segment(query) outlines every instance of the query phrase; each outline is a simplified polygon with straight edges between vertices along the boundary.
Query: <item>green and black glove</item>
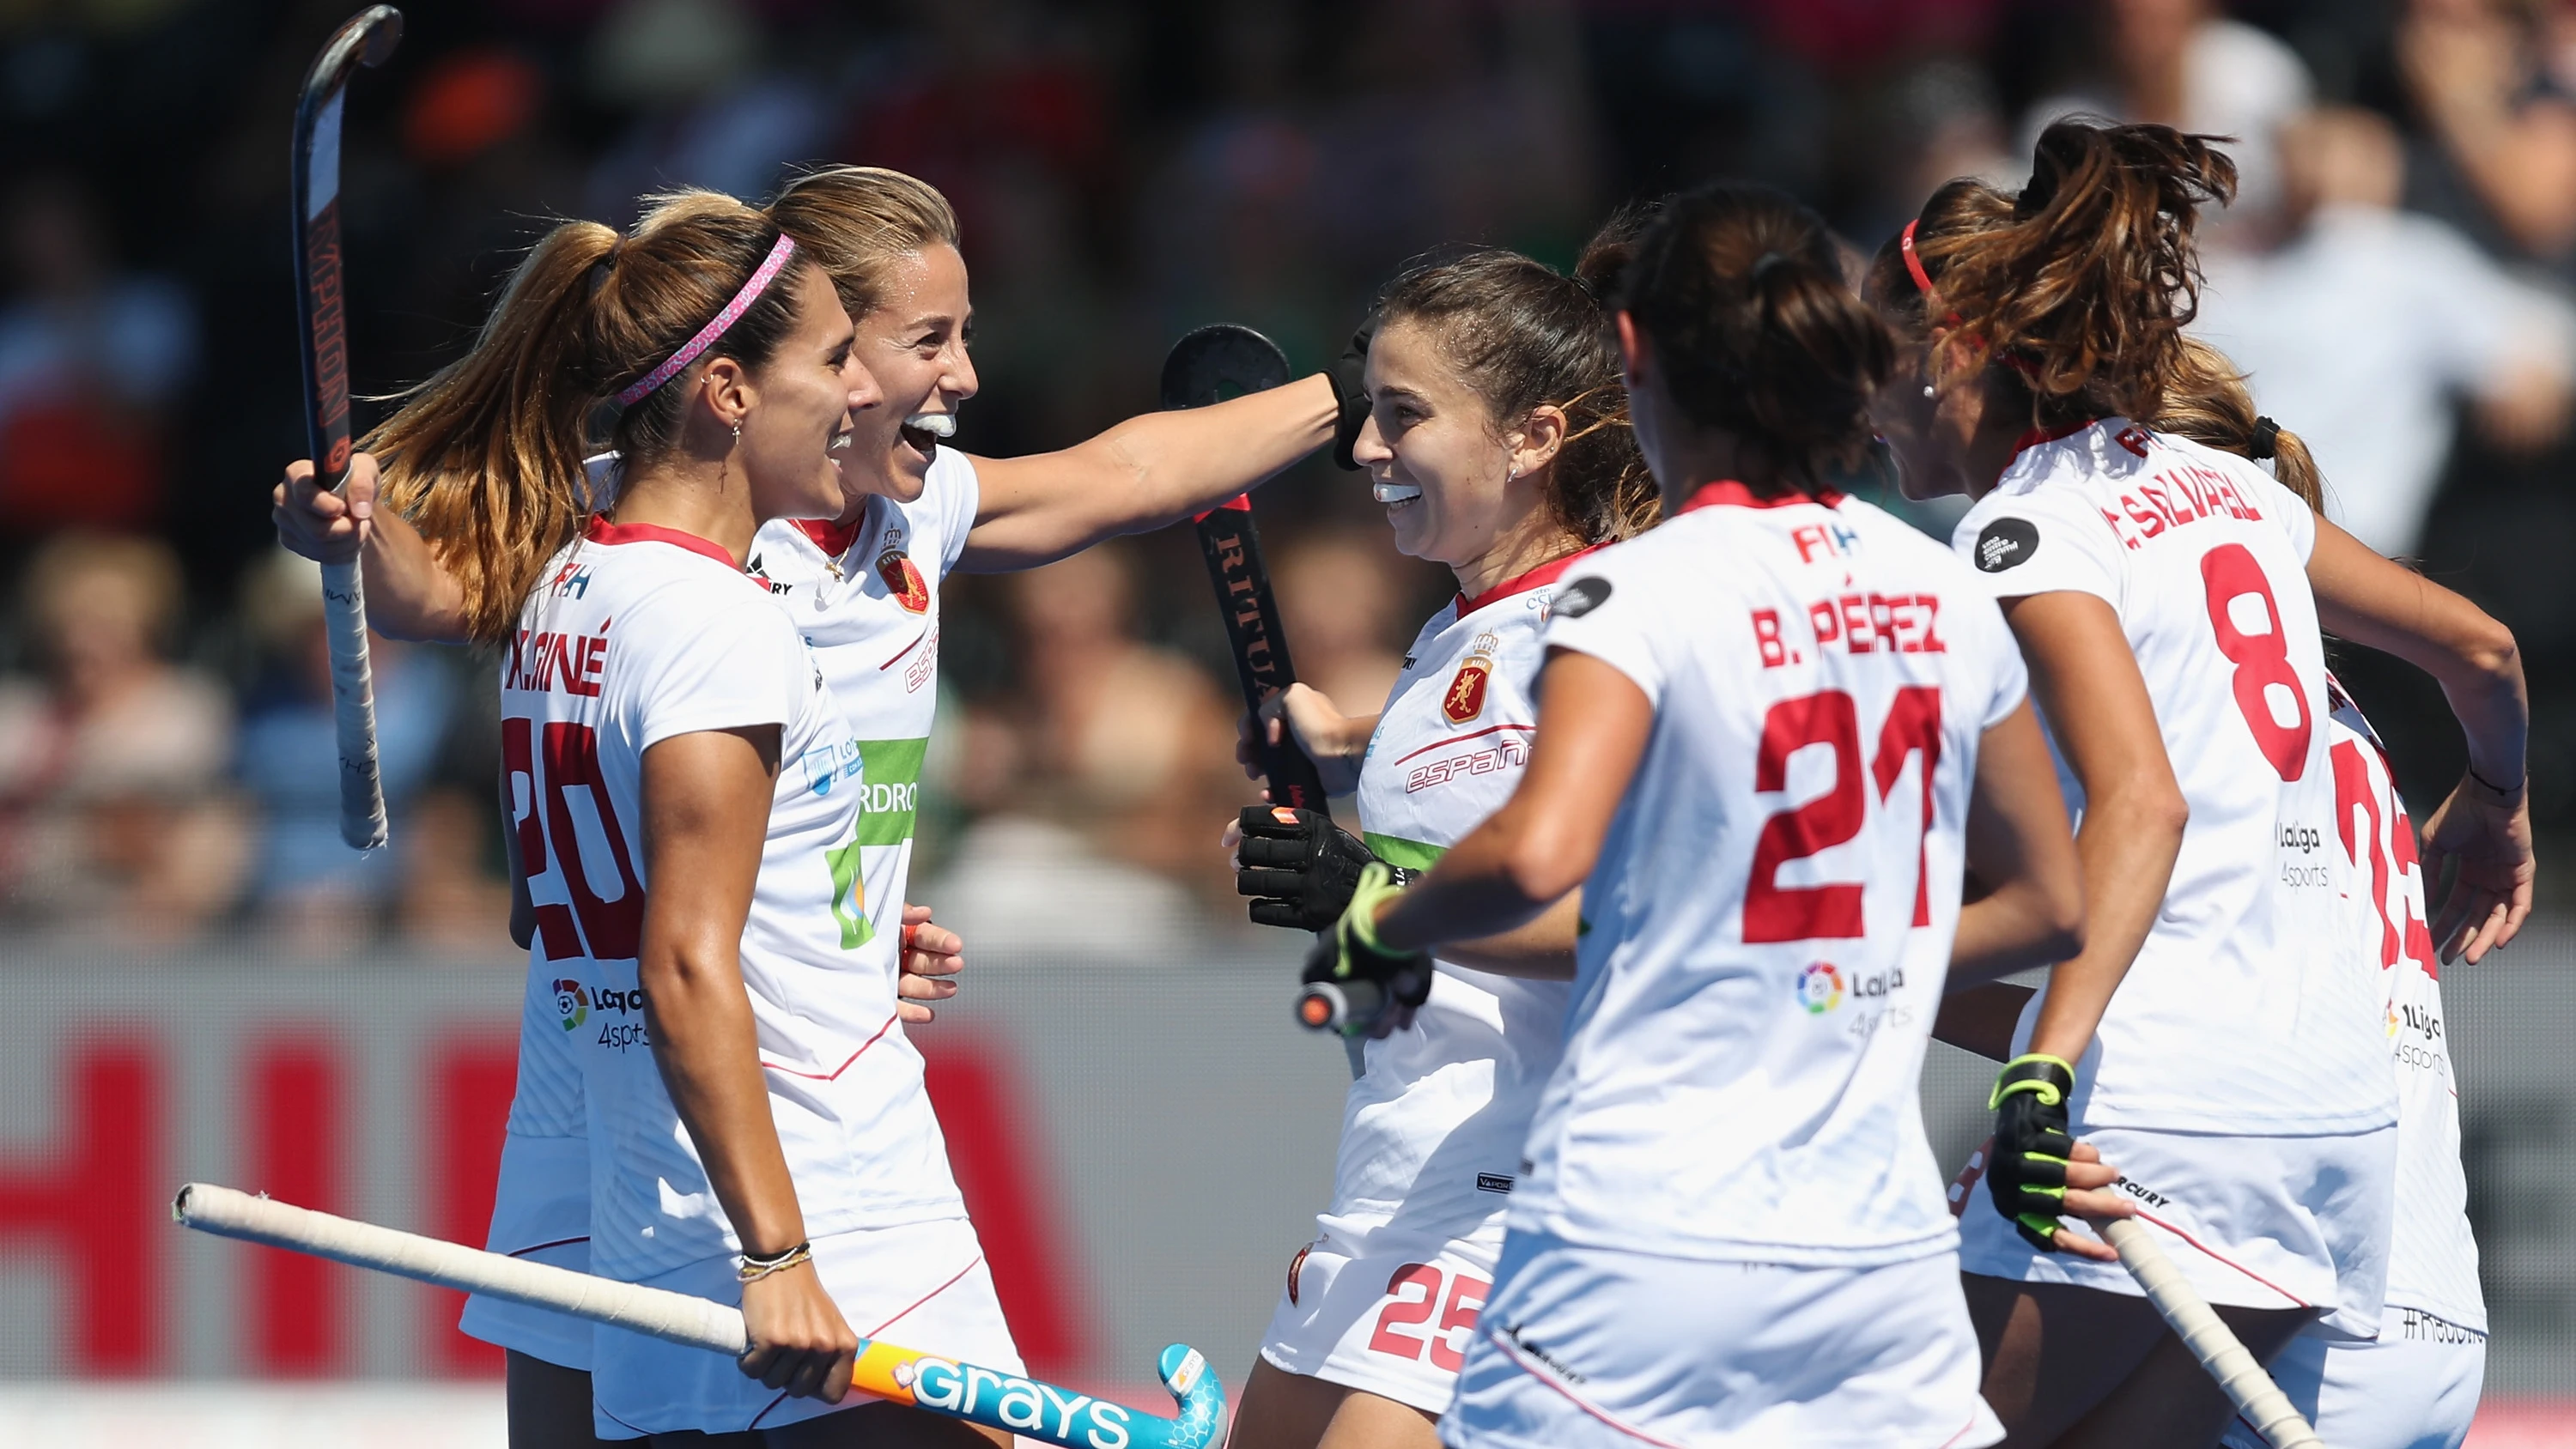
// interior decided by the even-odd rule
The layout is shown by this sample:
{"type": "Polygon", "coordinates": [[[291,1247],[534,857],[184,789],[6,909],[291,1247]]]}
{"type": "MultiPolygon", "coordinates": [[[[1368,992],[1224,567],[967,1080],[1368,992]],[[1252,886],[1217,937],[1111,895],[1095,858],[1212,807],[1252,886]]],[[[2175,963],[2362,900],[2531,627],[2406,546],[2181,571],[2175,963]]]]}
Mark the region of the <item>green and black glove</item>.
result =
{"type": "MultiPolygon", "coordinates": [[[[1341,918],[1367,865],[1383,863],[1363,841],[1340,828],[1321,812],[1267,805],[1243,808],[1239,817],[1237,893],[1252,898],[1248,915],[1254,924],[1310,931],[1325,931],[1341,918]]],[[[1410,885],[1412,872],[1389,865],[1394,886],[1410,885]]]]}
{"type": "Polygon", "coordinates": [[[1994,1143],[1985,1179],[1999,1212],[2014,1222],[2021,1237],[2043,1252],[2059,1251],[2052,1240],[2064,1208],[2068,1162],[2072,1149],[2068,1104],[2075,1085],[2073,1065],[2059,1058],[2033,1052],[2011,1060],[1999,1075],[1988,1105],[1995,1112],[1994,1143]]]}
{"type": "Polygon", "coordinates": [[[1434,969],[1429,953],[1388,948],[1377,940],[1374,921],[1382,903],[1402,891],[1389,865],[1374,861],[1363,868],[1344,912],[1317,940],[1306,961],[1298,1007],[1300,1021],[1316,1030],[1333,1029],[1345,1036],[1382,1036],[1402,1025],[1411,1010],[1424,1004],[1430,994],[1434,969]]]}

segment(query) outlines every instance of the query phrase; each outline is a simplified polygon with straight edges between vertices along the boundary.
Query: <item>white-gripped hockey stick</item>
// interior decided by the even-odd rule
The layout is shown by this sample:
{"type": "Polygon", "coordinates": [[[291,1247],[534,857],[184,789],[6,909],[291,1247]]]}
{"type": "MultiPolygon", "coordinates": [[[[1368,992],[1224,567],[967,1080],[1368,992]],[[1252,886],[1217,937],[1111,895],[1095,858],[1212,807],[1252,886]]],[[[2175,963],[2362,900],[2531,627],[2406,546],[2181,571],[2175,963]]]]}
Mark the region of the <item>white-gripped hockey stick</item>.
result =
{"type": "Polygon", "coordinates": [[[2095,1220],[2093,1224],[2162,1316],[2243,1417],[2276,1449],[2325,1449],[2322,1441],[2264,1369],[2159,1247],[2148,1230],[2131,1218],[2095,1220]]]}
{"type": "MultiPolygon", "coordinates": [[[[599,1277],[298,1207],[212,1184],[192,1183],[181,1187],[172,1205],[174,1221],[211,1234],[283,1248],[415,1280],[537,1307],[736,1357],[746,1352],[747,1332],[739,1309],[692,1296],[599,1277]]],[[[1225,1397],[1220,1381],[1196,1350],[1174,1343],[1161,1354],[1157,1374],[1178,1405],[1176,1417],[1166,1418],[1024,1377],[874,1340],[861,1339],[851,1382],[853,1390],[1070,1449],[1209,1449],[1225,1429],[1225,1397]]]]}
{"type": "MultiPolygon", "coordinates": [[[[348,482],[351,451],[350,404],[338,192],[343,106],[348,79],[358,65],[379,66],[392,54],[402,35],[402,16],[391,6],[376,4],[341,26],[318,53],[299,94],[293,137],[292,206],[309,448],[317,484],[338,491],[348,482]]],[[[331,665],[343,840],[360,851],[384,845],[389,832],[380,777],[361,573],[354,561],[322,564],[326,635],[331,665]]]]}

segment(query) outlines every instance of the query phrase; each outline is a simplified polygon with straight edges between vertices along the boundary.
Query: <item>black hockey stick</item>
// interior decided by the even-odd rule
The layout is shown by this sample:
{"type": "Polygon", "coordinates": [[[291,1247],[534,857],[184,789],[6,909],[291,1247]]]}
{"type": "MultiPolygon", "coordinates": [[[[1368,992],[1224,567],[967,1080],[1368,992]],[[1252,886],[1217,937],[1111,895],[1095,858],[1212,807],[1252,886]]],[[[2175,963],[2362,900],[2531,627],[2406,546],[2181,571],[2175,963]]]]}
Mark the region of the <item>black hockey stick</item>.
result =
{"type": "MultiPolygon", "coordinates": [[[[401,40],[402,16],[392,6],[376,5],[364,11],[336,30],[314,60],[299,97],[293,137],[292,203],[309,449],[317,485],[339,490],[347,483],[352,450],[338,191],[345,86],[357,65],[381,66],[401,40]]],[[[342,839],[361,851],[383,845],[389,836],[379,768],[361,574],[357,561],[323,564],[323,585],[339,765],[342,839]]]]}
{"type": "MultiPolygon", "coordinates": [[[[1247,711],[1256,712],[1269,697],[1296,680],[1246,494],[1196,517],[1196,529],[1227,632],[1247,711]]],[[[1230,324],[1214,324],[1187,333],[1168,352],[1160,379],[1160,406],[1167,410],[1206,406],[1230,396],[1273,389],[1289,382],[1288,358],[1274,342],[1254,329],[1230,324]]],[[[1282,729],[1281,743],[1262,747],[1263,770],[1272,803],[1326,813],[1325,793],[1315,767],[1282,729]]]]}

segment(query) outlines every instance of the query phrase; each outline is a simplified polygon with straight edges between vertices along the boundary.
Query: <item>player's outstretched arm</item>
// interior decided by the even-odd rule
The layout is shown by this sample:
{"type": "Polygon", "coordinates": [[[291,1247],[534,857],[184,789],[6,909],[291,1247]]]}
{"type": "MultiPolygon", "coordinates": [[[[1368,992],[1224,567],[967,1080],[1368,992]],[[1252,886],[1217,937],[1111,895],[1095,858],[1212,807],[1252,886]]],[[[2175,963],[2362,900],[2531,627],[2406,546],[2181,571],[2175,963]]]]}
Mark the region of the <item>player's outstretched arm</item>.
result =
{"type": "Polygon", "coordinates": [[[273,492],[272,516],[281,544],[293,552],[320,562],[360,561],[371,629],[389,638],[418,642],[461,643],[465,638],[462,588],[441,566],[425,540],[399,511],[375,508],[380,475],[372,454],[355,453],[345,496],[317,486],[309,459],[290,463],[284,480],[273,492]]]}
{"type": "Polygon", "coordinates": [[[1541,686],[1538,725],[1523,779],[1507,803],[1379,914],[1376,937],[1394,950],[1425,950],[1442,942],[1489,937],[1526,926],[1587,879],[1645,750],[1655,720],[1647,694],[1615,666],[1588,654],[1551,648],[1541,686]]]}
{"type": "Polygon", "coordinates": [[[2512,631],[2463,597],[2377,554],[2320,516],[2308,571],[2322,626],[2335,635],[2398,656],[2430,673],[2439,682],[2466,736],[2469,770],[2424,826],[2423,863],[2434,918],[2430,930],[2445,960],[2461,956],[2473,964],[2517,934],[2531,907],[2535,874],[2525,778],[2528,701],[2522,665],[2512,631]],[[2453,861],[2458,869],[2445,888],[2445,866],[2453,861]]]}
{"type": "Polygon", "coordinates": [[[2081,1059],[2108,1004],[2153,925],[2165,895],[2188,818],[2188,808],[2167,756],[2150,695],[2112,606],[2089,593],[2058,591],[2005,601],[2005,613],[2031,667],[2032,686],[2088,802],[2075,843],[2082,870],[2084,949],[2055,966],[2028,1051],[2072,1062],[2081,1059]]]}
{"type": "MultiPolygon", "coordinates": [[[[748,1273],[762,1260],[788,1258],[808,1244],[801,1209],[775,1129],[738,952],[755,885],[779,761],[780,730],[773,726],[687,733],[661,740],[644,751],[642,782],[647,893],[638,964],[651,1052],[720,1205],[742,1244],[748,1273]]],[[[741,1368],[770,1387],[837,1403],[847,1392],[859,1341],[825,1292],[810,1261],[793,1262],[745,1282],[742,1305],[749,1344],[741,1368]]]]}
{"type": "Polygon", "coordinates": [[[1036,567],[1117,535],[1147,531],[1189,518],[1251,489],[1333,438],[1340,407],[1330,379],[1320,373],[1278,388],[1205,407],[1141,414],[1065,450],[1010,459],[974,458],[981,503],[958,567],[968,572],[1002,572],[1036,567]]]}
{"type": "Polygon", "coordinates": [[[1962,906],[1948,976],[1954,987],[1975,985],[2024,967],[2053,964],[2078,956],[2084,944],[2083,880],[2048,746],[2027,700],[1982,734],[1965,831],[1966,868],[1989,888],[1981,898],[1962,906]]]}

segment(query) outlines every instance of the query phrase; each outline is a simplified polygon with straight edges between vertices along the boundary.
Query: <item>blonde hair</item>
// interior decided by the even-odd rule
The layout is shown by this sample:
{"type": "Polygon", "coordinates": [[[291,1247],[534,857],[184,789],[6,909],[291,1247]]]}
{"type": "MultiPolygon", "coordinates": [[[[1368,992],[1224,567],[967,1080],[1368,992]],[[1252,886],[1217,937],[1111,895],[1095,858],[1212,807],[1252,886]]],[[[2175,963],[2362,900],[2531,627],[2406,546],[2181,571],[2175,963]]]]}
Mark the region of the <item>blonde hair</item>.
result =
{"type": "Polygon", "coordinates": [[[2316,511],[2323,513],[2323,479],[2310,451],[2300,437],[2259,416],[2243,377],[2223,353],[2196,338],[2185,337],[2167,372],[2160,407],[2152,417],[2137,419],[2152,430],[2172,433],[2213,448],[2251,458],[2271,456],[2276,480],[2316,511]]]}
{"type": "Polygon", "coordinates": [[[791,177],[768,208],[771,218],[813,256],[828,274],[853,321],[863,319],[886,301],[888,275],[895,260],[937,243],[959,248],[962,237],[954,208],[936,188],[905,173],[878,167],[832,164],[791,177]]]}
{"type": "MultiPolygon", "coordinates": [[[[597,222],[559,224],[523,259],[469,353],[409,392],[403,407],[364,440],[384,468],[383,499],[411,517],[463,591],[466,634],[477,643],[505,641],[545,562],[580,533],[594,507],[582,466],[595,409],[677,351],[739,292],[779,239],[779,228],[763,213],[718,192],[684,191],[651,198],[644,216],[626,237],[597,222]]],[[[692,376],[704,360],[619,412],[609,432],[629,471],[651,466],[676,446],[692,376]]],[[[771,356],[792,327],[794,280],[809,262],[800,252],[708,351],[757,367],[771,356]]]]}

